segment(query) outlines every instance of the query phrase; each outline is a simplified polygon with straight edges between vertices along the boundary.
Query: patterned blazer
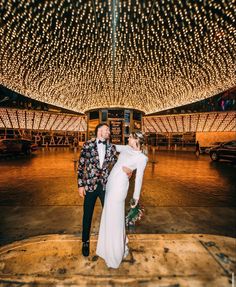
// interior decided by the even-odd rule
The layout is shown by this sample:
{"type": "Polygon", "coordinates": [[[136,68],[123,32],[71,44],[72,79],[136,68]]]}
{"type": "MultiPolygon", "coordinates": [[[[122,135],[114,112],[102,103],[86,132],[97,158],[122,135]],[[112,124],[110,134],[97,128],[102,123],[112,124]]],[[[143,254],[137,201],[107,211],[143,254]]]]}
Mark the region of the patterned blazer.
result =
{"type": "Polygon", "coordinates": [[[115,146],[109,143],[106,144],[106,152],[105,157],[102,168],[100,168],[99,156],[98,151],[96,139],[91,139],[84,143],[80,156],[79,160],[78,173],[78,187],[85,187],[85,191],[92,192],[97,188],[97,184],[99,179],[100,179],[104,189],[106,185],[109,174],[111,169],[117,160],[117,154],[115,146]]]}

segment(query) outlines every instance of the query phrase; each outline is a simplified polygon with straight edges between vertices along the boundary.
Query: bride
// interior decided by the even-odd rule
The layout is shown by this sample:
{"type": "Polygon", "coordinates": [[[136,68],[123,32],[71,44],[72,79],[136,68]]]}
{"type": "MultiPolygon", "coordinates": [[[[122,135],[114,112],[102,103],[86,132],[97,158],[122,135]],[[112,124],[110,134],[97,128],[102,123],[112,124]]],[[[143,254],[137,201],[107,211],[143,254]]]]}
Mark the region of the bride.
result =
{"type": "Polygon", "coordinates": [[[119,159],[112,169],[107,181],[104,206],[101,219],[98,240],[96,254],[104,259],[108,267],[114,268],[118,268],[123,258],[127,256],[129,252],[128,245],[128,239],[125,230],[125,201],[129,186],[129,180],[126,173],[124,171],[125,168],[121,168],[124,166],[132,170],[132,171],[136,169],[135,187],[133,197],[135,201],[133,207],[137,205],[140,195],[142,185],[143,175],[148,159],[142,152],[142,147],[144,143],[144,137],[141,131],[130,133],[128,145],[116,145],[117,152],[120,152],[119,159]]]}

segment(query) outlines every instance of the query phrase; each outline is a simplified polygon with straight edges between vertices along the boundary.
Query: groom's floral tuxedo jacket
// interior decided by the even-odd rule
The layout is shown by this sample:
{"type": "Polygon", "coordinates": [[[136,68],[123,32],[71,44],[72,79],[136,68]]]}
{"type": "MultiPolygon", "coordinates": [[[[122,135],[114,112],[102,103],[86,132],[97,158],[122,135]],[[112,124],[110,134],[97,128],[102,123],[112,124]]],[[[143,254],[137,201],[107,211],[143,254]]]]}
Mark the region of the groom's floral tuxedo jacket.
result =
{"type": "Polygon", "coordinates": [[[115,146],[109,143],[106,144],[106,153],[102,168],[100,168],[99,157],[96,139],[91,139],[84,143],[80,156],[78,170],[78,187],[85,187],[85,191],[92,192],[97,188],[98,179],[99,181],[100,179],[104,189],[111,169],[117,160],[117,154],[115,146]]]}

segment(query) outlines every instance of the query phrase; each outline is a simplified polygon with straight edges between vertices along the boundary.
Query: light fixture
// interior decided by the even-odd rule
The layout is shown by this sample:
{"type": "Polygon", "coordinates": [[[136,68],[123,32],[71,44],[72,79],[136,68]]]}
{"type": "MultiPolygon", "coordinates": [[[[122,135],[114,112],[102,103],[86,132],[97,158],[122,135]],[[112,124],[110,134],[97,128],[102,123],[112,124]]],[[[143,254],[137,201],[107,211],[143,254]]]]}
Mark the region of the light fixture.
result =
{"type": "Polygon", "coordinates": [[[235,12],[232,1],[199,0],[175,1],[166,0],[160,1],[149,0],[141,1],[119,0],[80,0],[76,1],[62,0],[53,1],[15,0],[1,0],[0,5],[1,16],[0,25],[0,81],[3,85],[31,98],[61,107],[79,112],[105,107],[121,107],[138,109],[148,114],[204,99],[228,89],[236,84],[235,67],[234,63],[236,30],[235,12]]]}

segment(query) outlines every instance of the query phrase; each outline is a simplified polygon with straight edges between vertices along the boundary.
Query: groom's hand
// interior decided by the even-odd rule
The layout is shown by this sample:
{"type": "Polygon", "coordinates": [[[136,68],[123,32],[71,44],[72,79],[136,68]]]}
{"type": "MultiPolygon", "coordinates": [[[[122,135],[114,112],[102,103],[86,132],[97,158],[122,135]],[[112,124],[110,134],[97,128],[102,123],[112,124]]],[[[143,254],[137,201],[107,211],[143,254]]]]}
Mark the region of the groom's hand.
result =
{"type": "Polygon", "coordinates": [[[127,175],[130,180],[131,177],[133,172],[132,171],[132,170],[127,167],[123,166],[122,169],[127,175]]]}
{"type": "Polygon", "coordinates": [[[79,194],[83,199],[86,194],[85,188],[83,187],[79,187],[79,194]]]}

